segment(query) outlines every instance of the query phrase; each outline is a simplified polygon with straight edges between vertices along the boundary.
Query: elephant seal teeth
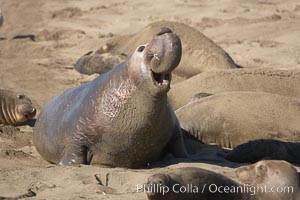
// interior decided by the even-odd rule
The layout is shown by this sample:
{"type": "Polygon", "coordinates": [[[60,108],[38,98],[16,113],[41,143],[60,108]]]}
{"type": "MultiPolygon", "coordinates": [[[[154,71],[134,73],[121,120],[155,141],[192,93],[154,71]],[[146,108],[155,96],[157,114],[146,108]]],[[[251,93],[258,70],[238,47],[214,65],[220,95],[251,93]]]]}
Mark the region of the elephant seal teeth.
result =
{"type": "Polygon", "coordinates": [[[160,73],[156,73],[152,71],[151,70],[151,74],[154,84],[161,87],[162,86],[166,85],[167,87],[170,83],[171,79],[171,75],[170,73],[166,74],[160,73]]]}

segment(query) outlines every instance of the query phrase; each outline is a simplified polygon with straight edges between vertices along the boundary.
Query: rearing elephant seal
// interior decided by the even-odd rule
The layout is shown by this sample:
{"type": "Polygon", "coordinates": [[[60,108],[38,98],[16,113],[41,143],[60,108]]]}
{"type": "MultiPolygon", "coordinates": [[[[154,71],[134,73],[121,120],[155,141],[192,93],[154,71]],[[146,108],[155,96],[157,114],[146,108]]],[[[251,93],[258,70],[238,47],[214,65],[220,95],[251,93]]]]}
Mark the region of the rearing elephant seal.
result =
{"type": "Polygon", "coordinates": [[[132,167],[137,167],[157,160],[165,149],[169,151],[176,157],[186,157],[186,152],[184,146],[178,121],[167,100],[167,93],[170,89],[171,73],[180,62],[182,51],[181,42],[178,36],[167,28],[162,28],[147,45],[139,46],[128,60],[90,82],[68,90],[48,102],[38,117],[33,135],[33,140],[39,153],[49,162],[63,165],[80,164],[102,164],[111,166],[132,167]]]}
{"type": "Polygon", "coordinates": [[[2,89],[0,89],[0,124],[9,125],[15,125],[26,121],[33,118],[35,116],[36,112],[36,108],[33,107],[32,103],[28,97],[23,94],[18,93],[14,91],[2,89]]]}

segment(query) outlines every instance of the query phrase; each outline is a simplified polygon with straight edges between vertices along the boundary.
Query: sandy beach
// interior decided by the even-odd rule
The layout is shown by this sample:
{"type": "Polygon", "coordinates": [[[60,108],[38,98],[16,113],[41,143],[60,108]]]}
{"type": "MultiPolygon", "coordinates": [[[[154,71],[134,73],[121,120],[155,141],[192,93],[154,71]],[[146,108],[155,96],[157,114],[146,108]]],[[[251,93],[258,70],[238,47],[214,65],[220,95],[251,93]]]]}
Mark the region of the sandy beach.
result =
{"type": "MultiPolygon", "coordinates": [[[[136,33],[146,26],[157,21],[165,20],[184,23],[198,30],[224,49],[238,65],[248,68],[264,68],[285,70],[300,69],[300,2],[296,0],[255,0],[251,1],[231,0],[154,0],[150,1],[142,0],[123,1],[119,0],[102,1],[86,0],[67,0],[63,1],[55,0],[50,1],[22,0],[0,0],[0,5],[4,18],[4,23],[0,30],[0,77],[0,88],[10,89],[22,92],[28,96],[39,111],[48,100],[70,88],[92,80],[96,75],[89,76],[78,73],[73,67],[74,63],[84,54],[98,49],[109,40],[119,36],[136,33]],[[33,35],[33,38],[11,39],[18,35],[33,35]]],[[[182,162],[154,166],[148,169],[136,169],[110,168],[102,166],[56,166],[45,161],[37,152],[32,141],[32,131],[33,127],[26,125],[17,127],[7,126],[0,126],[0,196],[12,197],[25,193],[29,188],[36,192],[38,196],[27,199],[123,199],[133,200],[146,199],[146,194],[137,190],[137,186],[145,183],[149,175],[185,166],[199,167],[221,173],[236,180],[234,173],[234,166],[217,164],[182,162]]]]}

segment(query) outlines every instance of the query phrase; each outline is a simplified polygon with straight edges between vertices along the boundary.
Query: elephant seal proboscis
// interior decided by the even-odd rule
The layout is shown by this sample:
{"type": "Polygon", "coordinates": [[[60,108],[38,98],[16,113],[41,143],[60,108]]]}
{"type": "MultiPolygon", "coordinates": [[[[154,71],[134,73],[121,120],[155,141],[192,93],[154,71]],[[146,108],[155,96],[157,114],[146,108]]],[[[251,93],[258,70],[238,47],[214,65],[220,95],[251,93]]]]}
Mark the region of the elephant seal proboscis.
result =
{"type": "Polygon", "coordinates": [[[286,142],[277,140],[265,139],[257,139],[259,140],[254,140],[237,146],[224,157],[232,162],[245,163],[254,163],[264,159],[275,160],[284,160],[288,162],[296,164],[300,164],[300,142],[286,142]]]}
{"type": "Polygon", "coordinates": [[[39,153],[49,162],[64,165],[81,164],[100,164],[114,166],[135,168],[156,161],[165,150],[170,152],[176,157],[187,157],[178,121],[167,100],[167,93],[170,89],[171,73],[180,62],[182,51],[180,38],[168,28],[162,28],[148,44],[139,46],[129,59],[124,63],[117,66],[108,72],[99,76],[90,82],[68,90],[48,102],[39,115],[33,133],[33,141],[39,153]]]}
{"type": "Polygon", "coordinates": [[[9,125],[16,125],[31,119],[35,116],[36,112],[36,108],[34,107],[33,106],[31,100],[26,96],[17,92],[11,90],[1,89],[0,90],[0,124],[9,125]]]}
{"type": "Polygon", "coordinates": [[[295,142],[300,141],[300,102],[298,99],[274,94],[259,92],[229,92],[213,95],[193,101],[182,107],[175,112],[182,128],[198,140],[204,143],[211,144],[217,144],[223,147],[232,148],[252,140],[261,139],[273,139],[291,142],[295,142]]]}
{"type": "Polygon", "coordinates": [[[291,164],[285,161],[277,160],[264,160],[248,166],[239,167],[236,171],[236,174],[240,182],[247,185],[255,189],[258,200],[300,200],[300,190],[299,179],[297,171],[291,164]]]}
{"type": "Polygon", "coordinates": [[[200,200],[214,200],[218,199],[227,200],[251,200],[255,199],[255,196],[249,193],[242,191],[241,187],[238,183],[223,175],[207,170],[199,168],[191,167],[184,167],[182,168],[172,169],[166,173],[155,174],[149,177],[145,185],[144,192],[146,192],[147,196],[149,200],[200,200]]]}

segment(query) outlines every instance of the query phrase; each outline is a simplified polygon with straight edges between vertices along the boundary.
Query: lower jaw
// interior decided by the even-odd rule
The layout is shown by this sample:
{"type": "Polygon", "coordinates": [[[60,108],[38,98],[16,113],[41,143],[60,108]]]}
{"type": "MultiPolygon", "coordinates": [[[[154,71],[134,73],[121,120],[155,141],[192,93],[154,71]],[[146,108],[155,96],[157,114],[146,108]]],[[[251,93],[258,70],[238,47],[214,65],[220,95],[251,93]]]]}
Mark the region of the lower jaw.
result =
{"type": "Polygon", "coordinates": [[[156,73],[152,71],[151,72],[151,76],[154,86],[160,90],[168,90],[170,89],[171,75],[170,73],[165,74],[161,73],[156,73]]]}

